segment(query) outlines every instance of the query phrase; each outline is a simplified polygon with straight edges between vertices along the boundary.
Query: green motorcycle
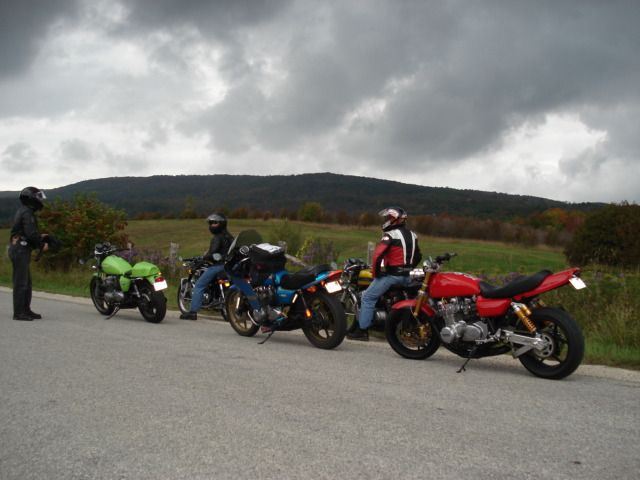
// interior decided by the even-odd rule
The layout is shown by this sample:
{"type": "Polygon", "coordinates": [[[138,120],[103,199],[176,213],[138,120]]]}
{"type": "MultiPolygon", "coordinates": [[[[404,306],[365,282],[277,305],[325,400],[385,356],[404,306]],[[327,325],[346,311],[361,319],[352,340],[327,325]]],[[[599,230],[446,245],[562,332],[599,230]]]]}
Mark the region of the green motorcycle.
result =
{"type": "Polygon", "coordinates": [[[156,265],[143,261],[132,265],[121,257],[112,254],[119,250],[108,242],[95,244],[94,255],[97,262],[93,267],[95,271],[91,280],[90,287],[91,298],[98,312],[111,318],[122,308],[138,308],[145,320],[152,323],[159,323],[164,319],[166,312],[166,298],[162,290],[167,289],[167,283],[159,269],[156,265]]]}

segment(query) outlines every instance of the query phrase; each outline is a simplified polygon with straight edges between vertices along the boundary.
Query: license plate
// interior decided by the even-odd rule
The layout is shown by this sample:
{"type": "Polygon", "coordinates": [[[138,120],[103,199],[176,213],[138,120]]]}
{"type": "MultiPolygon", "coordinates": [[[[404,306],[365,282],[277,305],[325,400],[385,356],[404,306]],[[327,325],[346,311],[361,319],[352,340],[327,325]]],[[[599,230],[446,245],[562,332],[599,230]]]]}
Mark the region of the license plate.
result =
{"type": "Polygon", "coordinates": [[[575,289],[579,290],[587,287],[586,283],[581,279],[582,278],[577,277],[572,277],[569,281],[575,289]]]}
{"type": "Polygon", "coordinates": [[[328,282],[324,285],[328,293],[334,293],[339,291],[343,289],[342,288],[341,284],[337,281],[331,281],[333,282],[328,282]]]}
{"type": "Polygon", "coordinates": [[[163,281],[156,282],[154,283],[154,287],[155,291],[159,291],[168,288],[168,286],[166,280],[161,280],[163,281]]]}

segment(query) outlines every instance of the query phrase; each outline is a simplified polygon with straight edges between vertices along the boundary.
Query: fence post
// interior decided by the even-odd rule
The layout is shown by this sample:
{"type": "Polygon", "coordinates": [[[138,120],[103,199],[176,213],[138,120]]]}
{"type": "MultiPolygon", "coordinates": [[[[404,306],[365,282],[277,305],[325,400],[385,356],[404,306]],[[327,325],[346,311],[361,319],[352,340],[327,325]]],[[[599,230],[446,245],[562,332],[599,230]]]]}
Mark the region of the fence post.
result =
{"type": "Polygon", "coordinates": [[[367,247],[367,265],[371,265],[373,260],[373,253],[375,249],[375,243],[370,241],[369,240],[367,247]]]}
{"type": "Polygon", "coordinates": [[[169,267],[172,274],[174,274],[176,270],[176,266],[178,255],[179,245],[178,243],[170,242],[169,255],[169,267]]]}

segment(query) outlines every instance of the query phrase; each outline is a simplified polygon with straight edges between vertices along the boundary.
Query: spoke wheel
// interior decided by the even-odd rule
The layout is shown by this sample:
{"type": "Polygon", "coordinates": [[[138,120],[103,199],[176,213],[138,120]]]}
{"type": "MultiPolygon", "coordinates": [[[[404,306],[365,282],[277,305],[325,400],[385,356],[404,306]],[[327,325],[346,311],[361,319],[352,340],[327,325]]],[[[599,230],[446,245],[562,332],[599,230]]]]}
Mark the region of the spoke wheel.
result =
{"type": "Polygon", "coordinates": [[[193,286],[193,282],[189,281],[188,278],[183,278],[180,283],[180,287],[177,294],[177,302],[181,313],[187,313],[190,311],[192,296],[193,286]]]}
{"type": "Polygon", "coordinates": [[[112,314],[115,309],[114,305],[107,302],[104,297],[104,290],[102,280],[98,277],[94,276],[91,281],[90,286],[90,292],[91,298],[96,309],[100,314],[108,316],[112,314]]]}

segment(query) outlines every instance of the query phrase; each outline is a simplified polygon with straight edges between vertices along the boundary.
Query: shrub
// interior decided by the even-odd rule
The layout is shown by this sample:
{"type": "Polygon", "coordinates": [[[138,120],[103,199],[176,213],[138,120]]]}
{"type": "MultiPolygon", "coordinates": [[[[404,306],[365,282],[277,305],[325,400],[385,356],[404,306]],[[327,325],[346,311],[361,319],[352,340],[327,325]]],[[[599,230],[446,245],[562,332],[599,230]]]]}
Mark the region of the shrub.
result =
{"type": "Polygon", "coordinates": [[[299,258],[304,262],[309,265],[332,263],[335,264],[338,257],[338,253],[335,249],[332,241],[311,237],[306,239],[304,243],[296,255],[299,258]]]}
{"type": "Polygon", "coordinates": [[[620,204],[611,204],[588,215],[584,222],[576,231],[571,241],[565,250],[565,254],[571,264],[583,264],[596,263],[613,266],[631,267],[640,265],[640,216],[640,205],[620,204]]]}
{"type": "Polygon", "coordinates": [[[302,238],[301,227],[290,224],[290,223],[286,220],[274,228],[271,233],[268,240],[271,243],[276,244],[281,241],[287,242],[287,252],[297,252],[302,244],[302,238]]]}
{"type": "Polygon", "coordinates": [[[298,219],[302,221],[311,222],[322,222],[324,213],[322,207],[319,203],[315,202],[307,202],[301,206],[298,212],[298,219]]]}
{"type": "Polygon", "coordinates": [[[40,230],[53,235],[62,242],[62,247],[59,251],[45,254],[41,259],[46,268],[67,270],[81,258],[86,258],[92,251],[96,243],[108,241],[114,244],[122,246],[126,243],[127,237],[122,231],[127,225],[125,212],[113,208],[98,201],[95,194],[77,194],[71,201],[56,200],[44,208],[40,217],[40,230]]]}

